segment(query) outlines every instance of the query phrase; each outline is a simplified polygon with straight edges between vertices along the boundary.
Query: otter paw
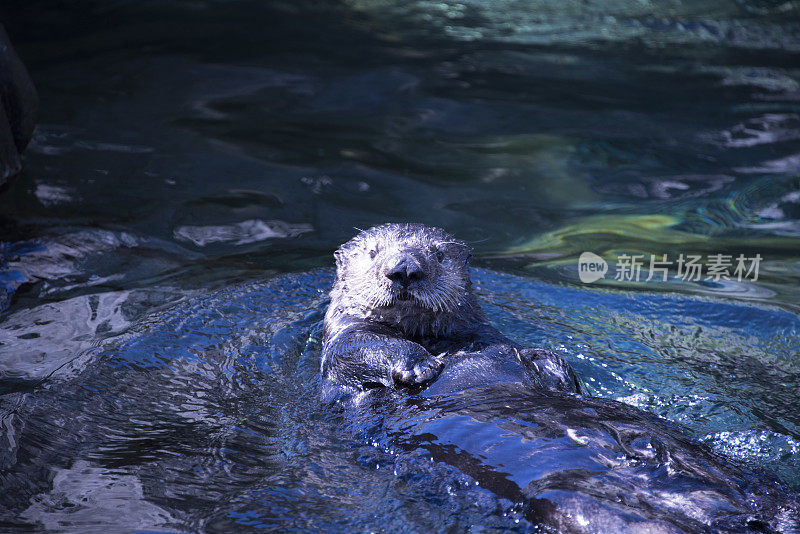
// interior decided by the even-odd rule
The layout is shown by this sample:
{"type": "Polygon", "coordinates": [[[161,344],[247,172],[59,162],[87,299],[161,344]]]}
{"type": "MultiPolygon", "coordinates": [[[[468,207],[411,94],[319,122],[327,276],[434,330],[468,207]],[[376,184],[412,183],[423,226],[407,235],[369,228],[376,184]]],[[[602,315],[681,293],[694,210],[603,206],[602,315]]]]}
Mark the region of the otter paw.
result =
{"type": "Polygon", "coordinates": [[[531,382],[538,387],[554,391],[561,391],[575,393],[581,393],[580,381],[569,364],[557,354],[549,350],[536,348],[524,348],[517,352],[521,362],[526,369],[531,382]]]}
{"type": "Polygon", "coordinates": [[[414,362],[409,361],[398,364],[392,370],[392,378],[397,386],[418,386],[429,382],[435,379],[443,369],[444,365],[442,361],[434,358],[431,358],[426,360],[414,362]]]}

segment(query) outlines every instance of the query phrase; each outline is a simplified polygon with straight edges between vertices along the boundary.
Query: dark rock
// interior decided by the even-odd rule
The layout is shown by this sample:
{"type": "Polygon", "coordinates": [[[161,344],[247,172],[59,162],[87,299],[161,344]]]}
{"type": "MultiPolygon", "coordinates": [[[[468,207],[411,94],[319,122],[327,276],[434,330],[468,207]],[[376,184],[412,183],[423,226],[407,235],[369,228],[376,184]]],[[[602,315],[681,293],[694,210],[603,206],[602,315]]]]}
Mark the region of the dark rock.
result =
{"type": "Polygon", "coordinates": [[[4,184],[10,176],[17,174],[21,169],[21,154],[32,137],[35,125],[36,112],[38,107],[38,97],[30,76],[11,45],[5,29],[0,24],[0,104],[0,163],[0,185],[4,184]]]}

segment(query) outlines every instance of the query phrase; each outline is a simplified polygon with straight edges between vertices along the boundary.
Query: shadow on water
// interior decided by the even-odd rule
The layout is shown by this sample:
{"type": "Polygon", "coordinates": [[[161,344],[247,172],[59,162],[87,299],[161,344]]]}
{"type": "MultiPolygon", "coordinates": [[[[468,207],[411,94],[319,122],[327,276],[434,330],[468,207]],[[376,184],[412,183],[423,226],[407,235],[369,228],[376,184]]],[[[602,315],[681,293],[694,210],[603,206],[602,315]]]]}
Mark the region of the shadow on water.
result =
{"type": "Polygon", "coordinates": [[[800,40],[797,2],[539,3],[440,2],[80,1],[71,3],[3,1],[0,17],[41,93],[40,123],[26,153],[23,172],[0,198],[0,522],[6,530],[106,532],[110,528],[159,531],[336,530],[427,531],[427,525],[532,530],[521,509],[446,464],[384,451],[378,436],[347,434],[339,417],[320,404],[316,392],[321,314],[330,281],[330,252],[361,228],[388,221],[417,221],[444,227],[476,248],[478,292],[493,323],[518,341],[559,351],[574,365],[592,395],[619,400],[681,424],[716,452],[776,474],[788,487],[800,488],[798,298],[800,40]],[[763,255],[759,279],[689,282],[673,275],[665,282],[627,283],[606,278],[589,287],[578,282],[577,257],[590,250],[611,262],[620,253],[763,255]]]}

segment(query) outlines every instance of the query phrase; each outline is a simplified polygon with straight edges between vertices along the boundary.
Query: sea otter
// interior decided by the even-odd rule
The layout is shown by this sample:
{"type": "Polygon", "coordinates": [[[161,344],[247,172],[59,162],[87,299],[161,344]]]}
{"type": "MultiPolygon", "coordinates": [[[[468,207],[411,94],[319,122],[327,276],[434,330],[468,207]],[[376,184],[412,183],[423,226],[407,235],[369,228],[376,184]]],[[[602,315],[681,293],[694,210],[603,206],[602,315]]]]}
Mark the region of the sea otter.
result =
{"type": "Polygon", "coordinates": [[[329,390],[356,393],[377,387],[418,389],[432,383],[446,366],[457,378],[437,387],[438,392],[494,383],[520,382],[536,388],[577,393],[582,388],[572,368],[555,353],[542,349],[523,348],[503,335],[489,323],[472,291],[469,271],[470,249],[466,244],[440,229],[417,224],[384,224],[362,232],[335,251],[337,273],[324,323],[322,375],[329,390]]]}
{"type": "Polygon", "coordinates": [[[324,323],[321,367],[323,395],[344,408],[351,431],[394,454],[396,465],[426,481],[440,479],[446,488],[458,487],[463,474],[475,482],[465,485],[478,503],[493,495],[503,516],[521,514],[535,530],[577,533],[800,532],[799,503],[771,475],[746,469],[700,444],[682,428],[632,406],[609,399],[587,397],[570,365],[548,350],[522,348],[490,325],[470,288],[469,247],[442,230],[417,224],[386,224],[363,231],[335,251],[337,273],[324,323]]]}

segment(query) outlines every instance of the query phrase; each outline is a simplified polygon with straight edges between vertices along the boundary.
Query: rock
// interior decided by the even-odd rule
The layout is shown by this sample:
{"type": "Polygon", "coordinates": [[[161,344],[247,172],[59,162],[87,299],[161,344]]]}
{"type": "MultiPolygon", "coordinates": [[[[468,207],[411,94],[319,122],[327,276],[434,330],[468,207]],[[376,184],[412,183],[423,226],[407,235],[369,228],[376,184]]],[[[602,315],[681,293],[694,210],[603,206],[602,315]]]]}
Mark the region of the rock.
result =
{"type": "Polygon", "coordinates": [[[35,125],[35,118],[38,105],[38,95],[27,71],[12,47],[5,29],[0,24],[0,104],[0,164],[0,186],[21,170],[21,154],[32,137],[35,125]]]}

